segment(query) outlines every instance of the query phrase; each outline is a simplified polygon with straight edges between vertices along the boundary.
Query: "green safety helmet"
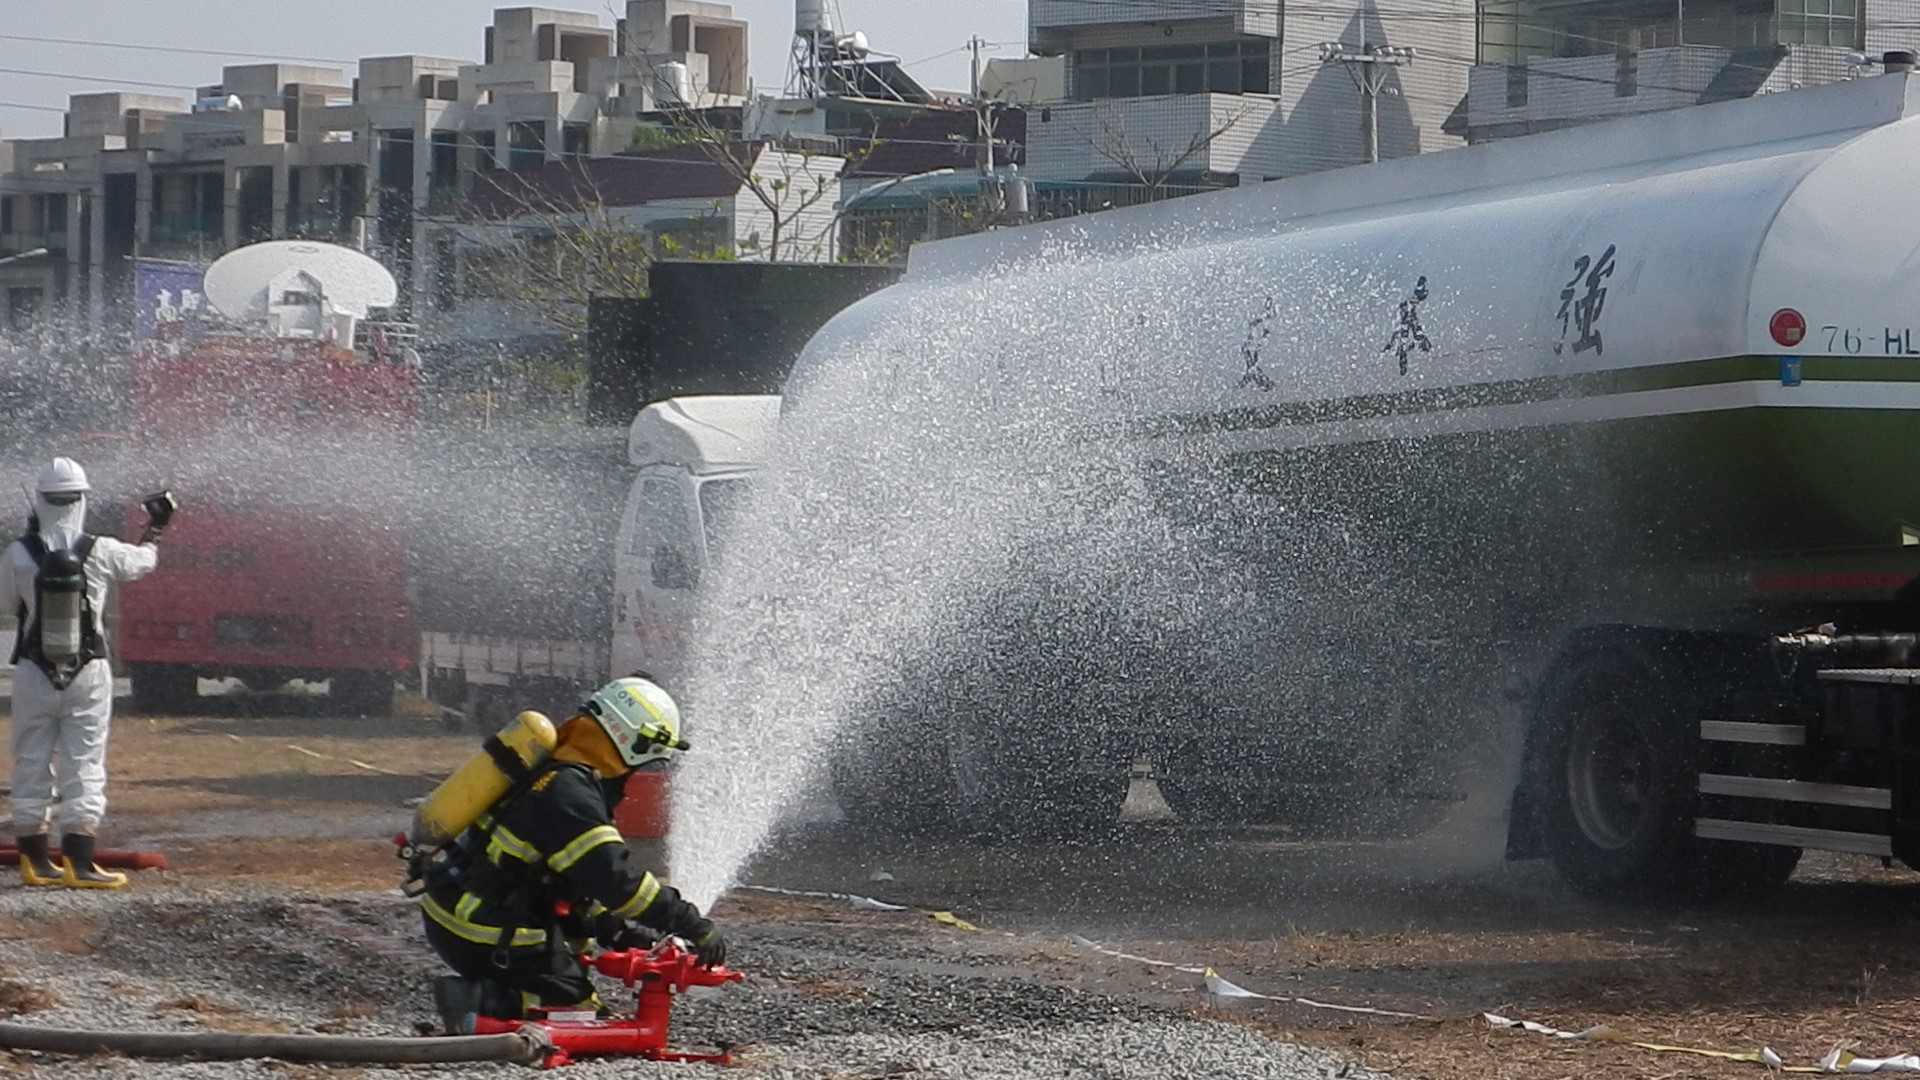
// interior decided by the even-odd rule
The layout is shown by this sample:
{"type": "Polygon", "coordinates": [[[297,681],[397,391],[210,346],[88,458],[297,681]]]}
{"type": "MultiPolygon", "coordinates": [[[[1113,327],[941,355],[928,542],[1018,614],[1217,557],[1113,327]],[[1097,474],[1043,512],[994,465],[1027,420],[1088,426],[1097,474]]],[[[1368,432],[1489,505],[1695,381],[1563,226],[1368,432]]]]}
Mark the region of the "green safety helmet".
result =
{"type": "Polygon", "coordinates": [[[664,689],[647,678],[635,676],[617,679],[600,688],[583,703],[580,711],[598,722],[628,766],[633,767],[667,759],[672,751],[689,749],[689,744],[680,738],[680,718],[678,706],[664,689]]]}

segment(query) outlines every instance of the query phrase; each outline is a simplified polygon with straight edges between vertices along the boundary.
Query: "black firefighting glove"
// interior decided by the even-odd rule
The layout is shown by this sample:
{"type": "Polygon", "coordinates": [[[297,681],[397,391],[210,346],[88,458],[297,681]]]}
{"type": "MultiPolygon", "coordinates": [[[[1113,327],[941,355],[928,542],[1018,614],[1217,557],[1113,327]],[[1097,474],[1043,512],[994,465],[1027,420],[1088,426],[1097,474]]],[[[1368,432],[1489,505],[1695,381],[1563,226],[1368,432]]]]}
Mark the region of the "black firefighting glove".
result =
{"type": "Polygon", "coordinates": [[[695,905],[679,900],[668,932],[692,944],[696,955],[701,965],[710,967],[724,964],[727,952],[726,942],[716,929],[711,920],[703,916],[695,905]]]}
{"type": "Polygon", "coordinates": [[[676,889],[664,887],[655,902],[641,916],[648,924],[659,927],[666,933],[683,939],[693,945],[696,956],[702,965],[711,967],[723,964],[727,954],[727,944],[709,919],[705,918],[696,906],[681,899],[676,889]]]}
{"type": "Polygon", "coordinates": [[[170,491],[163,491],[148,497],[142,501],[142,506],[148,514],[149,520],[140,538],[140,543],[150,543],[158,540],[170,522],[172,514],[177,508],[177,502],[170,491]]]}
{"type": "Polygon", "coordinates": [[[606,913],[595,918],[593,936],[603,949],[649,949],[659,940],[656,933],[624,917],[606,913]]]}
{"type": "Polygon", "coordinates": [[[724,938],[714,927],[710,920],[701,917],[687,932],[680,935],[692,944],[698,962],[705,967],[723,966],[727,956],[727,944],[724,938]]]}

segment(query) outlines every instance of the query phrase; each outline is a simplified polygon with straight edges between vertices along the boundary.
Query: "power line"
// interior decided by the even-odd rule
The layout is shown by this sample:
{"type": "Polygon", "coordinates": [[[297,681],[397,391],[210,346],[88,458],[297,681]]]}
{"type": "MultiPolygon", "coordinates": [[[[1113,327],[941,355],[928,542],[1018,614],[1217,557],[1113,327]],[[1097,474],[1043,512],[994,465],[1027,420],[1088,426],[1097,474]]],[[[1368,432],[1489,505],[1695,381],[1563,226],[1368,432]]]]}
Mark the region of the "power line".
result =
{"type": "Polygon", "coordinates": [[[198,86],[150,81],[117,79],[116,78],[69,73],[0,67],[0,74],[7,74],[70,80],[84,82],[196,91],[198,86]]]}
{"type": "Polygon", "coordinates": [[[290,61],[345,66],[354,66],[358,61],[318,57],[286,55],[240,50],[223,50],[52,37],[46,37],[12,34],[0,34],[0,40],[53,44],[187,55],[290,61]]]}

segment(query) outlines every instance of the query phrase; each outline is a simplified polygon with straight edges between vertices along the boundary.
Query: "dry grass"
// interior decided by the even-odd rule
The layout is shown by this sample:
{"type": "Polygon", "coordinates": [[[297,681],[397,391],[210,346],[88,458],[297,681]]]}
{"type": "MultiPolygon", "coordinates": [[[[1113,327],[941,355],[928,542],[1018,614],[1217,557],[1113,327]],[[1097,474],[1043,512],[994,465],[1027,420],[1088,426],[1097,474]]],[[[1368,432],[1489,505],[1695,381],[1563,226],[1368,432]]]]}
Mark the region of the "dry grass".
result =
{"type": "Polygon", "coordinates": [[[369,804],[397,807],[404,796],[423,794],[477,749],[478,737],[445,733],[438,724],[415,719],[370,720],[290,719],[200,719],[124,716],[116,718],[109,746],[109,828],[121,829],[136,820],[185,821],[214,811],[295,812],[365,810],[369,804]]]}
{"type": "Polygon", "coordinates": [[[71,955],[93,955],[99,951],[99,936],[105,927],[101,919],[65,912],[56,912],[31,919],[13,915],[0,915],[0,940],[29,941],[40,947],[71,955]]]}
{"type": "Polygon", "coordinates": [[[199,994],[191,994],[180,997],[164,1000],[154,1005],[153,1012],[158,1015],[170,1012],[184,1012],[202,1015],[235,1015],[244,1011],[237,1007],[223,1003],[199,994]]]}
{"type": "Polygon", "coordinates": [[[9,979],[0,981],[0,1016],[9,1017],[24,1015],[46,1010],[62,1003],[58,995],[48,989],[19,981],[9,979]]]}
{"type": "Polygon", "coordinates": [[[261,881],[321,890],[355,890],[389,888],[398,884],[402,876],[402,865],[391,842],[377,838],[302,838],[296,852],[286,839],[239,837],[177,842],[168,846],[169,872],[201,880],[216,879],[261,881]]]}
{"type": "Polygon", "coordinates": [[[244,1008],[215,1000],[199,994],[192,994],[159,1002],[154,1007],[155,1016],[171,1012],[182,1012],[196,1015],[203,1029],[241,1034],[277,1034],[289,1032],[292,1028],[282,1021],[250,1015],[244,1008]]]}

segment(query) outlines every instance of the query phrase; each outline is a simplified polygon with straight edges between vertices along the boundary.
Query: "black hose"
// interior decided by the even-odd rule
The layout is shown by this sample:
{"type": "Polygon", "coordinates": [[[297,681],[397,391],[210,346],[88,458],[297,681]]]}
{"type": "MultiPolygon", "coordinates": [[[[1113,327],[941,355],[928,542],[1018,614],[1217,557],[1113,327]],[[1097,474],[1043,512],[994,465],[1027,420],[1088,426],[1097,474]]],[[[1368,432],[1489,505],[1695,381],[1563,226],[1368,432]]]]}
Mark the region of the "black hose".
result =
{"type": "Polygon", "coordinates": [[[209,1032],[110,1031],[46,1028],[0,1022],[0,1048],[80,1055],[115,1053],[139,1057],[179,1057],[218,1060],[269,1058],[292,1062],[380,1064],[422,1064],[500,1061],[530,1064],[540,1062],[548,1045],[543,1033],[531,1026],[512,1033],[476,1036],[428,1037],[369,1037],[209,1032]]]}

